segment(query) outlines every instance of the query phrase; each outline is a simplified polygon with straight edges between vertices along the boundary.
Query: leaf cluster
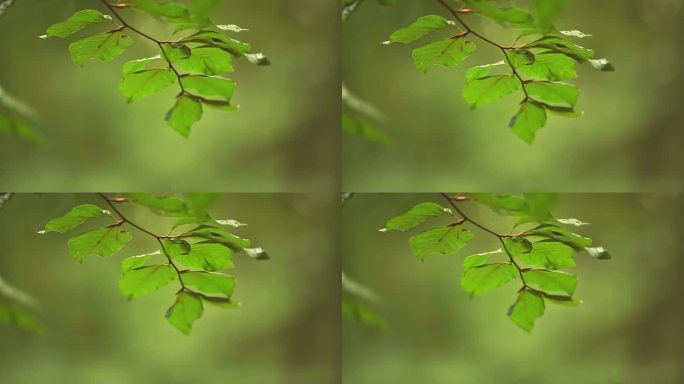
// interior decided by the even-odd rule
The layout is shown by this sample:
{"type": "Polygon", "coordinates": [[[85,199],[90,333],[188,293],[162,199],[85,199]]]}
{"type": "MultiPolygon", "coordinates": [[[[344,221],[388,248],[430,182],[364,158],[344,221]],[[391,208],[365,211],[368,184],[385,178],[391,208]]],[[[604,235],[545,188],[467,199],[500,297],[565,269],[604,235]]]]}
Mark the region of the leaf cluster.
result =
{"type": "Polygon", "coordinates": [[[553,25],[553,20],[563,8],[565,0],[530,0],[529,9],[503,6],[492,0],[460,0],[460,8],[455,8],[445,0],[437,0],[453,18],[448,19],[438,15],[429,15],[421,17],[411,24],[392,33],[386,44],[402,43],[407,45],[434,33],[443,33],[444,36],[414,49],[412,54],[414,63],[419,70],[425,73],[433,66],[455,67],[467,59],[479,48],[475,41],[493,46],[502,53],[502,61],[473,67],[467,71],[463,97],[473,110],[488,105],[516,93],[522,96],[518,111],[510,121],[509,126],[514,134],[529,144],[533,143],[538,131],[546,125],[548,114],[572,118],[581,116],[581,112],[576,109],[580,89],[566,81],[577,78],[576,64],[588,63],[602,71],[613,71],[614,67],[607,59],[596,59],[594,51],[579,45],[571,39],[583,39],[592,35],[575,30],[560,30],[553,25]],[[465,16],[475,14],[517,31],[515,42],[510,45],[499,44],[474,30],[465,22],[465,16]]]}
{"type": "Polygon", "coordinates": [[[214,199],[212,194],[189,194],[182,197],[141,193],[111,197],[102,196],[110,209],[104,209],[96,205],[88,204],[76,206],[62,216],[49,221],[41,233],[53,232],[62,233],[74,230],[87,222],[101,222],[98,226],[69,239],[68,246],[71,256],[81,264],[89,256],[109,257],[119,252],[132,240],[132,235],[126,226],[156,240],[157,250],[141,255],[128,257],[122,261],[119,288],[128,299],[132,300],[157,290],[176,280],[180,286],[174,303],[166,312],[167,319],[175,327],[186,334],[190,333],[193,323],[202,316],[204,305],[208,304],[226,308],[233,308],[238,305],[232,298],[236,284],[234,277],[221,271],[234,268],[233,255],[240,252],[258,260],[268,260],[268,254],[261,248],[252,248],[251,241],[233,234],[229,229],[238,228],[245,225],[234,220],[216,220],[208,211],[214,199]],[[131,204],[148,209],[157,215],[173,218],[175,222],[170,235],[157,235],[133,222],[123,215],[117,206],[123,204],[131,204]]]}
{"type": "Polygon", "coordinates": [[[407,212],[388,221],[383,231],[407,231],[431,221],[446,220],[446,224],[437,225],[411,236],[409,244],[412,254],[421,261],[432,254],[451,255],[467,246],[474,236],[470,227],[475,227],[495,237],[502,246],[497,249],[464,257],[461,286],[472,298],[503,286],[515,280],[521,283],[516,300],[509,309],[508,316],[517,325],[526,331],[531,331],[537,318],[543,315],[548,303],[574,306],[581,303],[573,297],[577,286],[577,276],[560,270],[575,267],[574,253],[584,252],[598,259],[611,259],[604,247],[592,247],[592,240],[576,233],[570,228],[588,225],[576,219],[556,219],[549,210],[555,200],[555,195],[535,193],[522,196],[493,194],[466,194],[455,198],[445,194],[450,207],[431,202],[418,204],[407,212]],[[502,215],[516,219],[516,227],[527,227],[514,234],[500,234],[471,219],[456,204],[462,201],[467,201],[488,207],[502,215]]]}
{"type": "Polygon", "coordinates": [[[112,15],[105,14],[97,10],[89,9],[78,11],[66,20],[48,28],[43,38],[56,37],[66,38],[92,26],[105,27],[105,31],[77,40],[69,45],[72,61],[81,67],[89,60],[109,61],[115,59],[127,50],[133,42],[131,33],[154,43],[159,48],[159,55],[130,61],[123,65],[119,90],[129,103],[160,92],[175,84],[179,89],[173,107],[167,112],[165,120],[170,127],[185,137],[189,136],[192,126],[201,119],[205,106],[231,112],[237,107],[231,103],[236,86],[232,80],[223,76],[234,71],[233,60],[242,58],[255,65],[270,65],[265,54],[253,52],[250,44],[235,39],[231,35],[248,30],[234,25],[217,25],[209,17],[218,0],[190,0],[185,4],[173,1],[131,0],[112,3],[102,0],[103,4],[112,15]],[[164,40],[157,39],[127,23],[119,12],[128,9],[138,11],[170,25],[174,30],[172,38],[164,40]]]}

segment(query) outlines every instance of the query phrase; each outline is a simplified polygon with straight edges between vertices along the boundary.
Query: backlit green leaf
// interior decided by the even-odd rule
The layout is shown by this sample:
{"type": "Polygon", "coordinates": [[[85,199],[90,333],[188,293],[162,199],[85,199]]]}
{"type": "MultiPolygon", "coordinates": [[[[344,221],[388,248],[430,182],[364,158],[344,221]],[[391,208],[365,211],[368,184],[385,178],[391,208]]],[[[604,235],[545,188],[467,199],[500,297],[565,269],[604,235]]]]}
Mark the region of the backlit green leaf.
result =
{"type": "Polygon", "coordinates": [[[531,100],[527,100],[521,104],[518,114],[513,117],[509,125],[514,133],[529,144],[533,144],[536,134],[536,132],[545,126],[546,124],[547,117],[545,109],[539,104],[531,100]]]}
{"type": "Polygon", "coordinates": [[[134,203],[145,207],[154,213],[174,217],[184,215],[187,211],[187,207],[184,201],[178,197],[166,195],[161,195],[149,193],[134,193],[126,195],[134,203]]]}
{"type": "Polygon", "coordinates": [[[544,53],[536,55],[534,63],[529,64],[518,68],[519,72],[532,78],[553,81],[560,81],[568,79],[572,79],[577,77],[575,60],[563,54],[557,53],[544,53]]]}
{"type": "Polygon", "coordinates": [[[69,48],[73,62],[82,67],[88,59],[93,59],[103,61],[111,60],[117,57],[127,49],[132,42],[131,38],[122,34],[120,31],[103,33],[82,39],[70,44],[69,48]]]}
{"type": "Polygon", "coordinates": [[[455,66],[462,62],[476,50],[476,45],[464,38],[449,38],[429,43],[413,50],[413,57],[416,67],[423,72],[426,73],[429,67],[436,65],[441,65],[447,67],[455,66]]]}
{"type": "Polygon", "coordinates": [[[181,81],[185,88],[194,91],[200,96],[208,98],[217,97],[224,98],[227,102],[232,98],[235,88],[235,84],[232,80],[216,76],[190,76],[181,78],[181,81]]]}
{"type": "Polygon", "coordinates": [[[565,244],[558,242],[542,241],[533,244],[532,250],[526,253],[515,255],[519,257],[528,265],[536,267],[542,267],[550,270],[554,270],[576,266],[573,256],[573,249],[565,244]]]}
{"type": "Polygon", "coordinates": [[[518,274],[516,267],[508,263],[498,263],[496,264],[487,264],[468,269],[464,273],[461,279],[461,284],[464,290],[472,296],[476,296],[483,293],[493,290],[517,278],[518,274]]]}
{"type": "Polygon", "coordinates": [[[172,109],[167,112],[166,119],[168,125],[183,136],[187,137],[189,136],[192,125],[201,119],[203,111],[201,103],[194,97],[187,95],[181,95],[176,100],[176,102],[172,109]]]}
{"type": "Polygon", "coordinates": [[[508,315],[510,319],[525,331],[529,332],[533,329],[536,319],[542,316],[545,310],[544,299],[538,293],[525,289],[519,293],[516,302],[509,308],[508,315]]]}
{"type": "Polygon", "coordinates": [[[501,254],[502,251],[500,249],[494,251],[472,255],[464,258],[463,264],[463,268],[464,272],[465,272],[473,268],[481,266],[485,264],[489,259],[491,257],[498,254],[501,254]]]}
{"type": "Polygon", "coordinates": [[[555,82],[532,82],[526,84],[526,88],[529,95],[535,98],[535,100],[554,105],[558,105],[572,107],[576,105],[579,95],[579,91],[577,87],[570,84],[555,82]]]}
{"type": "Polygon", "coordinates": [[[229,72],[233,72],[232,57],[230,54],[219,48],[211,47],[200,47],[192,49],[189,57],[176,61],[175,65],[182,70],[189,73],[212,75],[216,75],[229,72]]]}
{"type": "Polygon", "coordinates": [[[202,272],[192,271],[181,274],[181,278],[185,285],[196,289],[205,294],[219,294],[229,298],[233,295],[236,283],[234,277],[218,273],[202,272]]]}
{"type": "Polygon", "coordinates": [[[455,26],[454,22],[447,20],[440,16],[431,15],[421,17],[407,27],[395,31],[390,37],[389,43],[410,43],[423,37],[433,31],[444,29],[448,27],[453,27],[455,26]]]}
{"type": "Polygon", "coordinates": [[[91,204],[87,204],[83,205],[80,205],[71,209],[68,213],[61,217],[53,219],[46,224],[45,228],[45,232],[55,232],[64,233],[79,226],[89,220],[109,215],[109,212],[105,211],[99,207],[91,204]]]}
{"type": "Polygon", "coordinates": [[[167,310],[166,317],[171,324],[185,334],[189,335],[191,331],[193,323],[203,315],[203,307],[202,300],[194,294],[190,293],[186,291],[182,291],[177,295],[175,303],[167,310]]]}
{"type": "Polygon", "coordinates": [[[45,37],[62,37],[62,38],[70,36],[78,32],[88,26],[100,23],[101,22],[107,20],[107,17],[97,10],[87,9],[76,12],[65,21],[55,24],[48,28],[45,37]]]}
{"type": "Polygon", "coordinates": [[[110,256],[122,249],[132,238],[129,232],[122,230],[118,225],[106,228],[101,228],[86,232],[68,240],[68,246],[72,257],[79,262],[83,262],[84,258],[89,255],[110,256]]]}
{"type": "Polygon", "coordinates": [[[119,90],[129,103],[159,92],[176,82],[176,76],[170,69],[152,69],[131,73],[125,76],[119,86],[119,90]]]}
{"type": "Polygon", "coordinates": [[[497,75],[474,80],[467,83],[463,91],[463,96],[467,103],[474,109],[491,103],[497,101],[514,92],[520,88],[520,82],[514,75],[497,75]]]}
{"type": "Polygon", "coordinates": [[[159,289],[175,279],[176,273],[173,267],[169,265],[154,265],[150,266],[146,266],[133,269],[124,272],[119,284],[121,291],[131,300],[159,289]]]}
{"type": "Polygon", "coordinates": [[[178,255],[176,258],[180,263],[187,267],[191,268],[202,269],[208,271],[215,271],[228,268],[234,268],[231,255],[231,250],[225,246],[217,243],[208,243],[202,242],[200,243],[192,244],[190,252],[186,254],[178,255]]]}
{"type": "Polygon", "coordinates": [[[405,231],[414,227],[422,223],[430,218],[438,217],[452,214],[451,210],[445,208],[438,204],[429,202],[419,204],[410,209],[411,210],[404,214],[390,219],[386,225],[386,230],[394,230],[405,231]]]}
{"type": "Polygon", "coordinates": [[[121,266],[121,270],[122,274],[134,269],[138,268],[143,267],[150,258],[155,255],[159,255],[162,253],[159,251],[155,251],[157,252],[152,253],[129,257],[123,260],[121,266]]]}
{"type": "Polygon", "coordinates": [[[577,283],[577,276],[563,272],[555,271],[531,270],[523,271],[523,275],[527,284],[531,284],[536,286],[546,292],[563,292],[573,296],[576,289],[577,283]]]}
{"type": "Polygon", "coordinates": [[[418,234],[411,237],[409,241],[409,245],[414,256],[421,260],[431,253],[436,253],[444,255],[452,254],[462,248],[473,238],[473,233],[466,229],[461,225],[449,225],[432,229],[418,234]]]}

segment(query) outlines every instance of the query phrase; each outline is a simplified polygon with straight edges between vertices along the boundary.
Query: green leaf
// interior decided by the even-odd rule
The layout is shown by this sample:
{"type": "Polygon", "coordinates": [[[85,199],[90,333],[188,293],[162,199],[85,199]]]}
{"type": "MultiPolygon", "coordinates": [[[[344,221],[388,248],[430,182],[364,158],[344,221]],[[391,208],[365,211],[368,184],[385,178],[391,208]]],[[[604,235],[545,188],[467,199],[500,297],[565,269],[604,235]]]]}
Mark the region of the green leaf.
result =
{"type": "Polygon", "coordinates": [[[189,57],[176,61],[175,65],[180,69],[186,72],[190,73],[212,75],[216,75],[229,72],[233,72],[232,57],[230,54],[219,48],[213,47],[199,47],[192,49],[189,57]]]}
{"type": "Polygon", "coordinates": [[[101,228],[86,232],[73,238],[69,239],[68,244],[69,249],[72,256],[75,260],[82,263],[85,257],[91,255],[98,255],[103,257],[112,255],[122,249],[132,238],[129,232],[122,230],[118,225],[104,228],[101,228]]]}
{"type": "Polygon", "coordinates": [[[523,271],[523,275],[527,284],[531,284],[536,286],[546,292],[563,292],[572,295],[574,294],[577,286],[577,276],[563,272],[555,271],[531,270],[523,271]]]}
{"type": "Polygon", "coordinates": [[[526,88],[529,95],[536,98],[537,100],[548,104],[563,105],[573,107],[576,105],[579,95],[579,91],[577,87],[570,84],[555,82],[532,82],[526,84],[526,88]]]}
{"type": "Polygon", "coordinates": [[[244,43],[231,38],[220,32],[209,30],[201,30],[196,33],[183,39],[181,43],[200,43],[205,45],[219,48],[235,56],[242,56],[250,52],[251,48],[250,44],[244,43]]]}
{"type": "Polygon", "coordinates": [[[573,257],[573,249],[565,244],[559,242],[545,241],[534,243],[533,244],[532,250],[526,253],[522,253],[514,256],[520,257],[527,265],[538,267],[542,267],[551,270],[555,270],[569,267],[573,267],[576,265],[573,257]]]}
{"type": "Polygon", "coordinates": [[[146,262],[154,255],[159,255],[162,253],[159,251],[155,251],[157,252],[152,253],[135,256],[128,257],[122,261],[121,270],[122,274],[134,269],[138,268],[143,267],[146,262]]]}
{"type": "Polygon", "coordinates": [[[423,261],[425,256],[432,253],[436,253],[446,255],[454,253],[466,245],[472,239],[473,233],[466,229],[461,225],[449,225],[432,229],[418,234],[411,237],[409,241],[409,245],[414,256],[423,261]]]}
{"type": "Polygon", "coordinates": [[[480,193],[475,193],[467,195],[473,200],[479,203],[487,206],[496,212],[514,216],[522,216],[529,215],[530,212],[528,203],[524,199],[517,196],[506,194],[480,193]]]}
{"type": "Polygon", "coordinates": [[[421,71],[426,73],[429,67],[435,65],[441,65],[447,67],[455,66],[462,62],[476,50],[476,44],[462,38],[449,38],[440,40],[421,46],[413,51],[413,57],[416,67],[421,71]]]}
{"type": "Polygon", "coordinates": [[[70,44],[69,48],[73,62],[82,67],[88,59],[94,59],[102,61],[107,61],[116,58],[128,48],[132,42],[131,38],[122,34],[120,31],[103,33],[82,39],[70,44]]]}
{"type": "Polygon", "coordinates": [[[438,217],[452,214],[451,210],[435,203],[427,202],[429,203],[422,203],[415,206],[405,214],[393,218],[388,221],[386,225],[386,230],[394,230],[405,231],[414,227],[424,222],[430,218],[438,217]]]}
{"type": "Polygon", "coordinates": [[[159,92],[176,82],[176,75],[169,69],[153,69],[131,73],[125,76],[119,86],[119,90],[129,103],[159,92]]]}
{"type": "Polygon", "coordinates": [[[203,307],[202,300],[194,294],[185,291],[181,291],[177,296],[174,305],[167,310],[166,317],[171,324],[185,334],[189,335],[191,331],[193,323],[203,315],[203,307]]]}
{"type": "Polygon", "coordinates": [[[615,69],[613,65],[607,59],[603,58],[601,59],[590,59],[588,60],[591,65],[595,68],[601,71],[607,72],[611,72],[615,71],[615,69]]]}
{"type": "Polygon", "coordinates": [[[506,57],[513,68],[519,68],[525,65],[531,64],[535,62],[536,58],[534,54],[528,50],[524,49],[517,49],[515,50],[511,50],[506,53],[506,57]]]}
{"type": "Polygon", "coordinates": [[[450,27],[455,27],[455,23],[447,20],[440,16],[431,15],[421,17],[409,26],[395,31],[390,37],[389,43],[410,43],[423,37],[433,31],[444,29],[450,27]]]}
{"type": "Polygon", "coordinates": [[[513,7],[499,7],[488,0],[465,0],[466,5],[474,9],[479,13],[490,18],[499,23],[516,27],[529,27],[533,26],[533,18],[526,10],[513,7]]]}
{"type": "Polygon", "coordinates": [[[175,280],[176,272],[172,266],[168,265],[153,265],[136,268],[126,271],[123,275],[120,281],[119,286],[122,292],[131,300],[164,287],[172,281],[175,280]]]}
{"type": "Polygon", "coordinates": [[[544,53],[536,55],[534,63],[518,68],[519,72],[532,78],[553,81],[559,81],[576,78],[577,77],[576,68],[576,62],[571,58],[563,54],[555,53],[544,53]]]}
{"type": "Polygon", "coordinates": [[[53,232],[64,233],[79,226],[89,220],[109,215],[109,212],[104,210],[97,206],[90,204],[85,204],[73,208],[67,213],[64,216],[51,220],[46,224],[44,232],[53,232]]]}
{"type": "Polygon", "coordinates": [[[211,24],[209,17],[210,13],[214,10],[219,0],[190,0],[188,4],[189,12],[192,20],[196,25],[201,26],[211,24]]]}
{"type": "Polygon", "coordinates": [[[536,319],[542,316],[545,310],[544,299],[538,293],[525,289],[519,293],[516,302],[509,308],[508,315],[510,319],[525,331],[529,332],[533,329],[536,319]]]}
{"type": "Polygon", "coordinates": [[[236,283],[234,277],[218,273],[202,272],[191,271],[191,272],[182,273],[181,278],[185,285],[196,288],[203,293],[210,294],[220,294],[230,299],[233,294],[236,283]]]}
{"type": "Polygon", "coordinates": [[[161,55],[156,55],[156,56],[134,60],[125,63],[122,67],[122,73],[123,77],[129,74],[142,71],[146,68],[149,63],[155,60],[161,59],[161,55]]]}
{"type": "Polygon", "coordinates": [[[586,250],[586,252],[591,256],[600,260],[607,260],[612,258],[610,254],[608,252],[604,247],[598,247],[590,248],[592,247],[588,247],[584,249],[586,250]]]}
{"type": "Polygon", "coordinates": [[[466,270],[461,279],[461,284],[463,288],[471,297],[479,295],[497,288],[517,278],[518,276],[518,270],[514,265],[507,263],[497,263],[495,264],[488,264],[482,265],[466,270]]]}
{"type": "Polygon", "coordinates": [[[231,250],[225,246],[215,243],[199,242],[201,243],[192,244],[190,252],[186,254],[177,256],[176,259],[185,266],[191,268],[202,269],[208,271],[215,271],[234,267],[231,255],[231,250]]]}
{"type": "Polygon", "coordinates": [[[343,111],[342,114],[342,127],[345,132],[352,135],[358,136],[367,140],[372,143],[376,143],[382,145],[387,145],[389,142],[388,136],[375,125],[366,121],[366,119],[353,115],[350,113],[343,111]]]}
{"type": "Polygon", "coordinates": [[[520,88],[520,82],[514,75],[497,75],[474,80],[467,83],[463,91],[463,96],[467,103],[474,109],[491,103],[497,101],[514,92],[520,88]]]}
{"type": "Polygon", "coordinates": [[[513,117],[509,125],[515,134],[529,144],[533,144],[536,134],[536,132],[545,126],[546,124],[547,117],[545,109],[538,103],[531,100],[527,100],[521,104],[518,114],[513,117]]]}
{"type": "Polygon", "coordinates": [[[506,252],[514,257],[518,256],[524,253],[527,253],[531,251],[533,246],[531,242],[525,238],[519,237],[513,237],[509,238],[504,238],[504,245],[506,252]]]}
{"type": "Polygon", "coordinates": [[[188,137],[193,124],[200,120],[203,112],[201,103],[196,99],[198,98],[188,95],[182,95],[177,98],[174,106],[167,112],[166,119],[168,125],[183,136],[188,137]]]}
{"type": "Polygon", "coordinates": [[[188,11],[184,5],[173,1],[165,1],[159,2],[155,0],[126,0],[126,4],[130,5],[138,9],[147,13],[151,16],[157,18],[162,18],[172,20],[184,20],[189,21],[189,16],[188,11]]]}
{"type": "Polygon", "coordinates": [[[187,241],[180,239],[174,239],[166,239],[162,241],[162,245],[164,253],[170,258],[173,259],[178,257],[182,255],[187,255],[191,250],[191,245],[187,241]]]}
{"type": "Polygon", "coordinates": [[[173,196],[165,195],[160,195],[148,193],[133,193],[126,196],[134,203],[145,207],[155,214],[164,215],[174,217],[185,215],[187,211],[187,206],[181,199],[173,196]]]}
{"type": "Polygon", "coordinates": [[[487,252],[469,256],[464,259],[463,264],[463,268],[464,272],[465,272],[473,268],[478,267],[484,265],[488,261],[490,257],[497,254],[501,254],[502,250],[498,248],[498,250],[487,252]]]}
{"type": "Polygon", "coordinates": [[[495,67],[507,64],[503,61],[501,61],[496,63],[473,67],[468,70],[466,74],[466,82],[470,82],[474,80],[483,78],[487,76],[494,67],[495,67]]]}
{"type": "Polygon", "coordinates": [[[80,31],[90,25],[97,24],[108,19],[109,18],[97,10],[87,9],[76,12],[65,21],[55,24],[48,28],[46,35],[40,37],[62,37],[62,38],[70,36],[80,31]]]}
{"type": "Polygon", "coordinates": [[[220,97],[228,101],[232,98],[235,88],[235,84],[232,80],[216,76],[190,76],[181,78],[181,81],[185,88],[197,92],[200,96],[209,98],[214,97],[220,97]]]}
{"type": "Polygon", "coordinates": [[[575,44],[568,40],[559,37],[551,36],[545,36],[524,46],[527,48],[543,48],[555,52],[564,54],[571,57],[579,62],[583,62],[594,57],[594,51],[575,44]]]}
{"type": "Polygon", "coordinates": [[[592,245],[592,241],[591,239],[574,233],[563,227],[547,224],[543,224],[529,231],[525,232],[524,236],[531,236],[542,237],[553,240],[558,241],[567,245],[578,251],[583,249],[592,245]]]}
{"type": "Polygon", "coordinates": [[[162,49],[167,60],[171,62],[171,63],[175,63],[180,60],[188,58],[191,54],[191,50],[188,46],[184,44],[174,43],[170,43],[162,45],[162,49]]]}
{"type": "Polygon", "coordinates": [[[237,252],[244,248],[248,248],[251,244],[250,240],[241,238],[230,233],[222,228],[206,225],[202,225],[182,235],[184,237],[197,237],[217,242],[226,246],[237,252]]]}

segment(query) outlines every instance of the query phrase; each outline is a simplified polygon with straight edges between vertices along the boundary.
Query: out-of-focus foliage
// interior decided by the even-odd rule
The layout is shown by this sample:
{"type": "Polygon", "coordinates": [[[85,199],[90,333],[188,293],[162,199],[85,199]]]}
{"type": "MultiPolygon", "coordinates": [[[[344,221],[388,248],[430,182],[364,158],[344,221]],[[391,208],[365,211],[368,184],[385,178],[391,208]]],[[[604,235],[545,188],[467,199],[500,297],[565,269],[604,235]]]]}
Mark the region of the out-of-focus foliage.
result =
{"type": "Polygon", "coordinates": [[[378,314],[377,310],[372,307],[380,303],[380,298],[372,291],[367,287],[351,279],[342,272],[342,314],[348,319],[359,322],[371,327],[382,329],[386,329],[387,325],[386,321],[378,314]]]}
{"type": "Polygon", "coordinates": [[[33,127],[31,121],[35,116],[35,112],[29,107],[20,101],[9,95],[0,85],[0,133],[16,136],[31,142],[36,142],[40,141],[40,137],[33,127]]]}
{"type": "MultiPolygon", "coordinates": [[[[560,38],[582,45],[589,41],[593,49],[610,59],[618,70],[610,74],[597,71],[590,65],[577,66],[574,71],[564,70],[547,74],[559,77],[578,75],[577,84],[582,91],[576,109],[586,112],[581,119],[549,118],[546,127],[536,138],[534,146],[529,146],[514,135],[501,134],[502,124],[520,109],[519,99],[505,98],[486,108],[486,113],[472,112],[459,93],[466,86],[465,71],[435,67],[428,76],[420,74],[404,48],[391,49],[380,45],[398,26],[409,25],[421,16],[430,15],[452,18],[436,0],[417,0],[383,8],[368,0],[343,27],[343,76],[345,83],[359,97],[381,110],[386,117],[386,134],[393,139],[391,148],[367,148],[345,137],[344,154],[344,189],[360,191],[429,191],[451,189],[455,184],[466,190],[499,191],[503,190],[604,191],[658,191],[681,190],[684,156],[677,146],[684,140],[684,132],[679,128],[684,112],[674,106],[684,99],[682,89],[670,85],[682,82],[683,53],[677,49],[680,43],[682,6],[681,0],[655,2],[573,0],[554,23],[560,28],[572,30],[560,38]],[[593,36],[578,39],[575,29],[593,36]],[[634,52],[639,52],[639,60],[634,60],[634,52]]],[[[486,17],[463,14],[470,27],[495,42],[511,45],[517,37],[508,29],[486,17]]],[[[497,63],[503,59],[501,50],[471,36],[479,49],[469,60],[477,56],[481,63],[497,63]]],[[[497,5],[531,9],[528,5],[542,6],[552,2],[502,1],[497,5]]],[[[490,76],[496,76],[496,69],[507,69],[507,64],[490,67],[490,76]]],[[[526,107],[531,117],[540,116],[538,109],[526,107]]],[[[442,31],[445,38],[464,32],[460,29],[454,32],[442,31]]],[[[563,59],[560,66],[574,65],[563,59]]],[[[553,8],[539,13],[554,14],[553,8]]],[[[516,64],[525,63],[523,55],[516,64]]],[[[529,36],[519,42],[526,45],[529,36]]]]}
{"type": "Polygon", "coordinates": [[[42,332],[42,327],[36,318],[34,313],[38,305],[34,299],[24,292],[8,283],[0,277],[0,322],[19,327],[25,330],[36,332],[42,332]]]}
{"type": "MultiPolygon", "coordinates": [[[[190,338],[164,323],[160,312],[171,304],[179,286],[170,284],[155,293],[129,301],[118,286],[122,271],[116,264],[130,255],[148,254],[159,248],[155,241],[131,229],[133,237],[123,252],[104,259],[97,257],[87,258],[83,264],[73,262],[63,235],[36,235],[41,225],[79,205],[103,205],[102,200],[92,195],[41,194],[35,195],[16,194],[0,214],[0,230],[4,234],[0,246],[0,270],[4,279],[29,292],[41,305],[40,317],[45,329],[43,338],[11,327],[0,326],[0,370],[6,383],[35,383],[52,382],[117,384],[143,380],[176,384],[195,382],[217,384],[226,382],[278,384],[286,382],[309,384],[332,383],[339,379],[339,329],[340,320],[339,273],[336,227],[329,219],[339,207],[339,200],[314,194],[219,194],[210,212],[218,219],[232,218],[239,223],[249,223],[238,228],[241,235],[257,240],[265,248],[277,252],[269,262],[261,262],[247,256],[234,255],[235,269],[230,273],[237,281],[233,298],[243,304],[229,311],[207,305],[190,338]]],[[[163,234],[176,224],[178,218],[160,216],[150,210],[118,203],[128,219],[156,233],[163,234]]],[[[96,227],[97,222],[90,221],[80,225],[83,230],[96,227]]]]}
{"type": "MultiPolygon", "coordinates": [[[[505,313],[519,287],[511,284],[487,293],[487,300],[469,298],[458,286],[464,258],[434,256],[423,262],[412,256],[405,242],[377,230],[385,225],[388,217],[396,216],[423,202],[432,201],[445,204],[430,194],[369,194],[357,193],[343,211],[343,267],[345,272],[364,282],[372,281],[373,290],[383,298],[383,315],[392,328],[387,332],[377,332],[349,323],[343,324],[343,382],[446,383],[570,383],[652,382],[675,383],[684,380],[684,370],[680,363],[684,356],[682,323],[684,318],[681,296],[684,284],[679,277],[684,264],[682,243],[684,196],[669,194],[559,194],[553,213],[559,217],[577,217],[592,224],[577,228],[577,232],[610,245],[614,260],[605,262],[583,253],[576,254],[577,265],[573,270],[579,278],[575,296],[585,299],[577,308],[549,307],[530,334],[511,325],[505,313]]],[[[507,233],[519,219],[494,212],[488,207],[463,202],[464,211],[476,222],[485,223],[496,232],[507,233]]],[[[497,239],[473,227],[475,236],[462,251],[465,256],[502,247],[497,239]]]]}
{"type": "Polygon", "coordinates": [[[384,120],[382,113],[372,106],[356,97],[343,85],[342,88],[342,130],[348,134],[357,136],[374,143],[387,145],[389,141],[385,133],[380,130],[377,125],[380,121],[384,120]]]}

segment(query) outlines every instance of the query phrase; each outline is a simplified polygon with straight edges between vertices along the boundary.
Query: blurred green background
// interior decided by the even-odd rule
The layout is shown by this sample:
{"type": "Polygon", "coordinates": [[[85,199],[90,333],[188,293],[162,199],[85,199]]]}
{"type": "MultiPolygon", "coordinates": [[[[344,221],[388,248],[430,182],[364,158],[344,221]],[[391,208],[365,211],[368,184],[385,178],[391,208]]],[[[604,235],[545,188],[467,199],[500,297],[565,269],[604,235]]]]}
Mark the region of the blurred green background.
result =
{"type": "MultiPolygon", "coordinates": [[[[105,190],[138,190],[262,192],[283,191],[297,192],[319,190],[336,182],[339,147],[339,95],[338,82],[338,49],[339,23],[338,2],[333,0],[223,0],[214,15],[215,22],[222,24],[232,23],[251,30],[239,34],[238,39],[251,43],[256,51],[266,53],[272,61],[271,67],[256,67],[241,60],[236,63],[236,72],[230,75],[238,84],[233,101],[242,107],[231,113],[207,109],[201,122],[195,125],[189,139],[185,139],[165,125],[164,116],[173,103],[176,91],[171,89],[128,105],[117,89],[124,61],[156,55],[159,50],[149,42],[135,38],[132,47],[120,57],[107,63],[93,61],[80,68],[71,62],[67,45],[88,31],[69,39],[39,40],[48,26],[65,19],[75,11],[86,8],[102,9],[98,0],[18,0],[0,20],[0,48],[4,52],[0,64],[0,83],[6,91],[33,107],[40,116],[35,126],[47,139],[41,148],[4,135],[0,139],[0,189],[57,192],[105,190]]],[[[150,18],[135,11],[124,11],[125,16],[133,25],[158,37],[167,36],[167,31],[150,18]]]]}
{"type": "MultiPolygon", "coordinates": [[[[577,230],[612,252],[613,260],[596,260],[585,254],[578,254],[576,272],[579,278],[577,297],[585,302],[575,309],[550,304],[529,335],[508,319],[505,312],[515,299],[515,283],[470,300],[459,284],[464,256],[500,248],[498,240],[475,228],[473,241],[457,255],[428,257],[423,264],[410,254],[408,243],[409,233],[378,233],[389,218],[405,212],[416,203],[427,201],[442,203],[437,195],[357,194],[343,209],[343,268],[347,274],[376,292],[384,301],[375,307],[390,325],[385,333],[345,319],[343,323],[343,377],[345,383],[498,383],[553,384],[681,383],[684,379],[684,341],[681,273],[684,268],[684,249],[682,243],[684,196],[648,194],[562,194],[553,212],[558,217],[574,217],[592,224],[577,230]]],[[[460,206],[474,218],[499,231],[510,231],[513,222],[470,202],[460,206]]]]}
{"type": "MultiPolygon", "coordinates": [[[[342,28],[342,75],[349,90],[384,112],[387,118],[382,127],[394,144],[387,148],[366,143],[355,137],[345,137],[343,145],[344,190],[361,192],[427,192],[459,186],[459,190],[500,191],[506,190],[578,192],[664,192],[682,189],[684,169],[684,132],[681,128],[684,117],[682,84],[684,80],[683,52],[681,48],[683,0],[572,0],[557,26],[562,29],[577,29],[595,35],[578,43],[595,49],[598,57],[608,57],[618,70],[613,73],[601,73],[586,65],[580,65],[577,83],[581,92],[578,108],[586,114],[577,120],[552,116],[531,147],[509,131],[508,122],[517,110],[518,97],[512,97],[472,112],[461,96],[466,68],[502,60],[499,51],[477,40],[479,50],[457,68],[432,68],[426,76],[416,69],[411,58],[411,50],[421,44],[384,46],[380,44],[394,31],[427,14],[446,15],[435,0],[400,0],[395,7],[382,7],[375,1],[366,1],[342,28]]],[[[502,43],[512,42],[511,32],[481,21],[477,16],[467,16],[474,28],[502,43]]]]}
{"type": "MultiPolygon", "coordinates": [[[[231,194],[221,196],[212,212],[216,217],[236,219],[249,225],[233,231],[265,248],[271,255],[270,261],[256,261],[242,254],[235,255],[237,286],[234,298],[243,304],[235,311],[206,306],[204,316],[195,323],[191,336],[185,336],[167,323],[163,315],[172,302],[176,287],[170,286],[129,303],[119,289],[120,259],[155,250],[156,242],[132,230],[133,240],[122,252],[110,258],[89,258],[81,265],[70,258],[67,248],[68,234],[35,234],[46,221],[65,212],[76,204],[86,202],[101,203],[91,196],[46,194],[42,195],[15,195],[0,213],[0,273],[6,281],[31,294],[41,305],[40,317],[46,328],[42,337],[0,324],[0,370],[3,383],[96,383],[100,384],[141,383],[339,383],[340,339],[339,286],[339,266],[336,243],[337,221],[331,222],[339,203],[338,198],[309,194],[231,194]]],[[[168,222],[142,208],[122,207],[131,219],[160,233],[168,231],[168,222]]]]}

